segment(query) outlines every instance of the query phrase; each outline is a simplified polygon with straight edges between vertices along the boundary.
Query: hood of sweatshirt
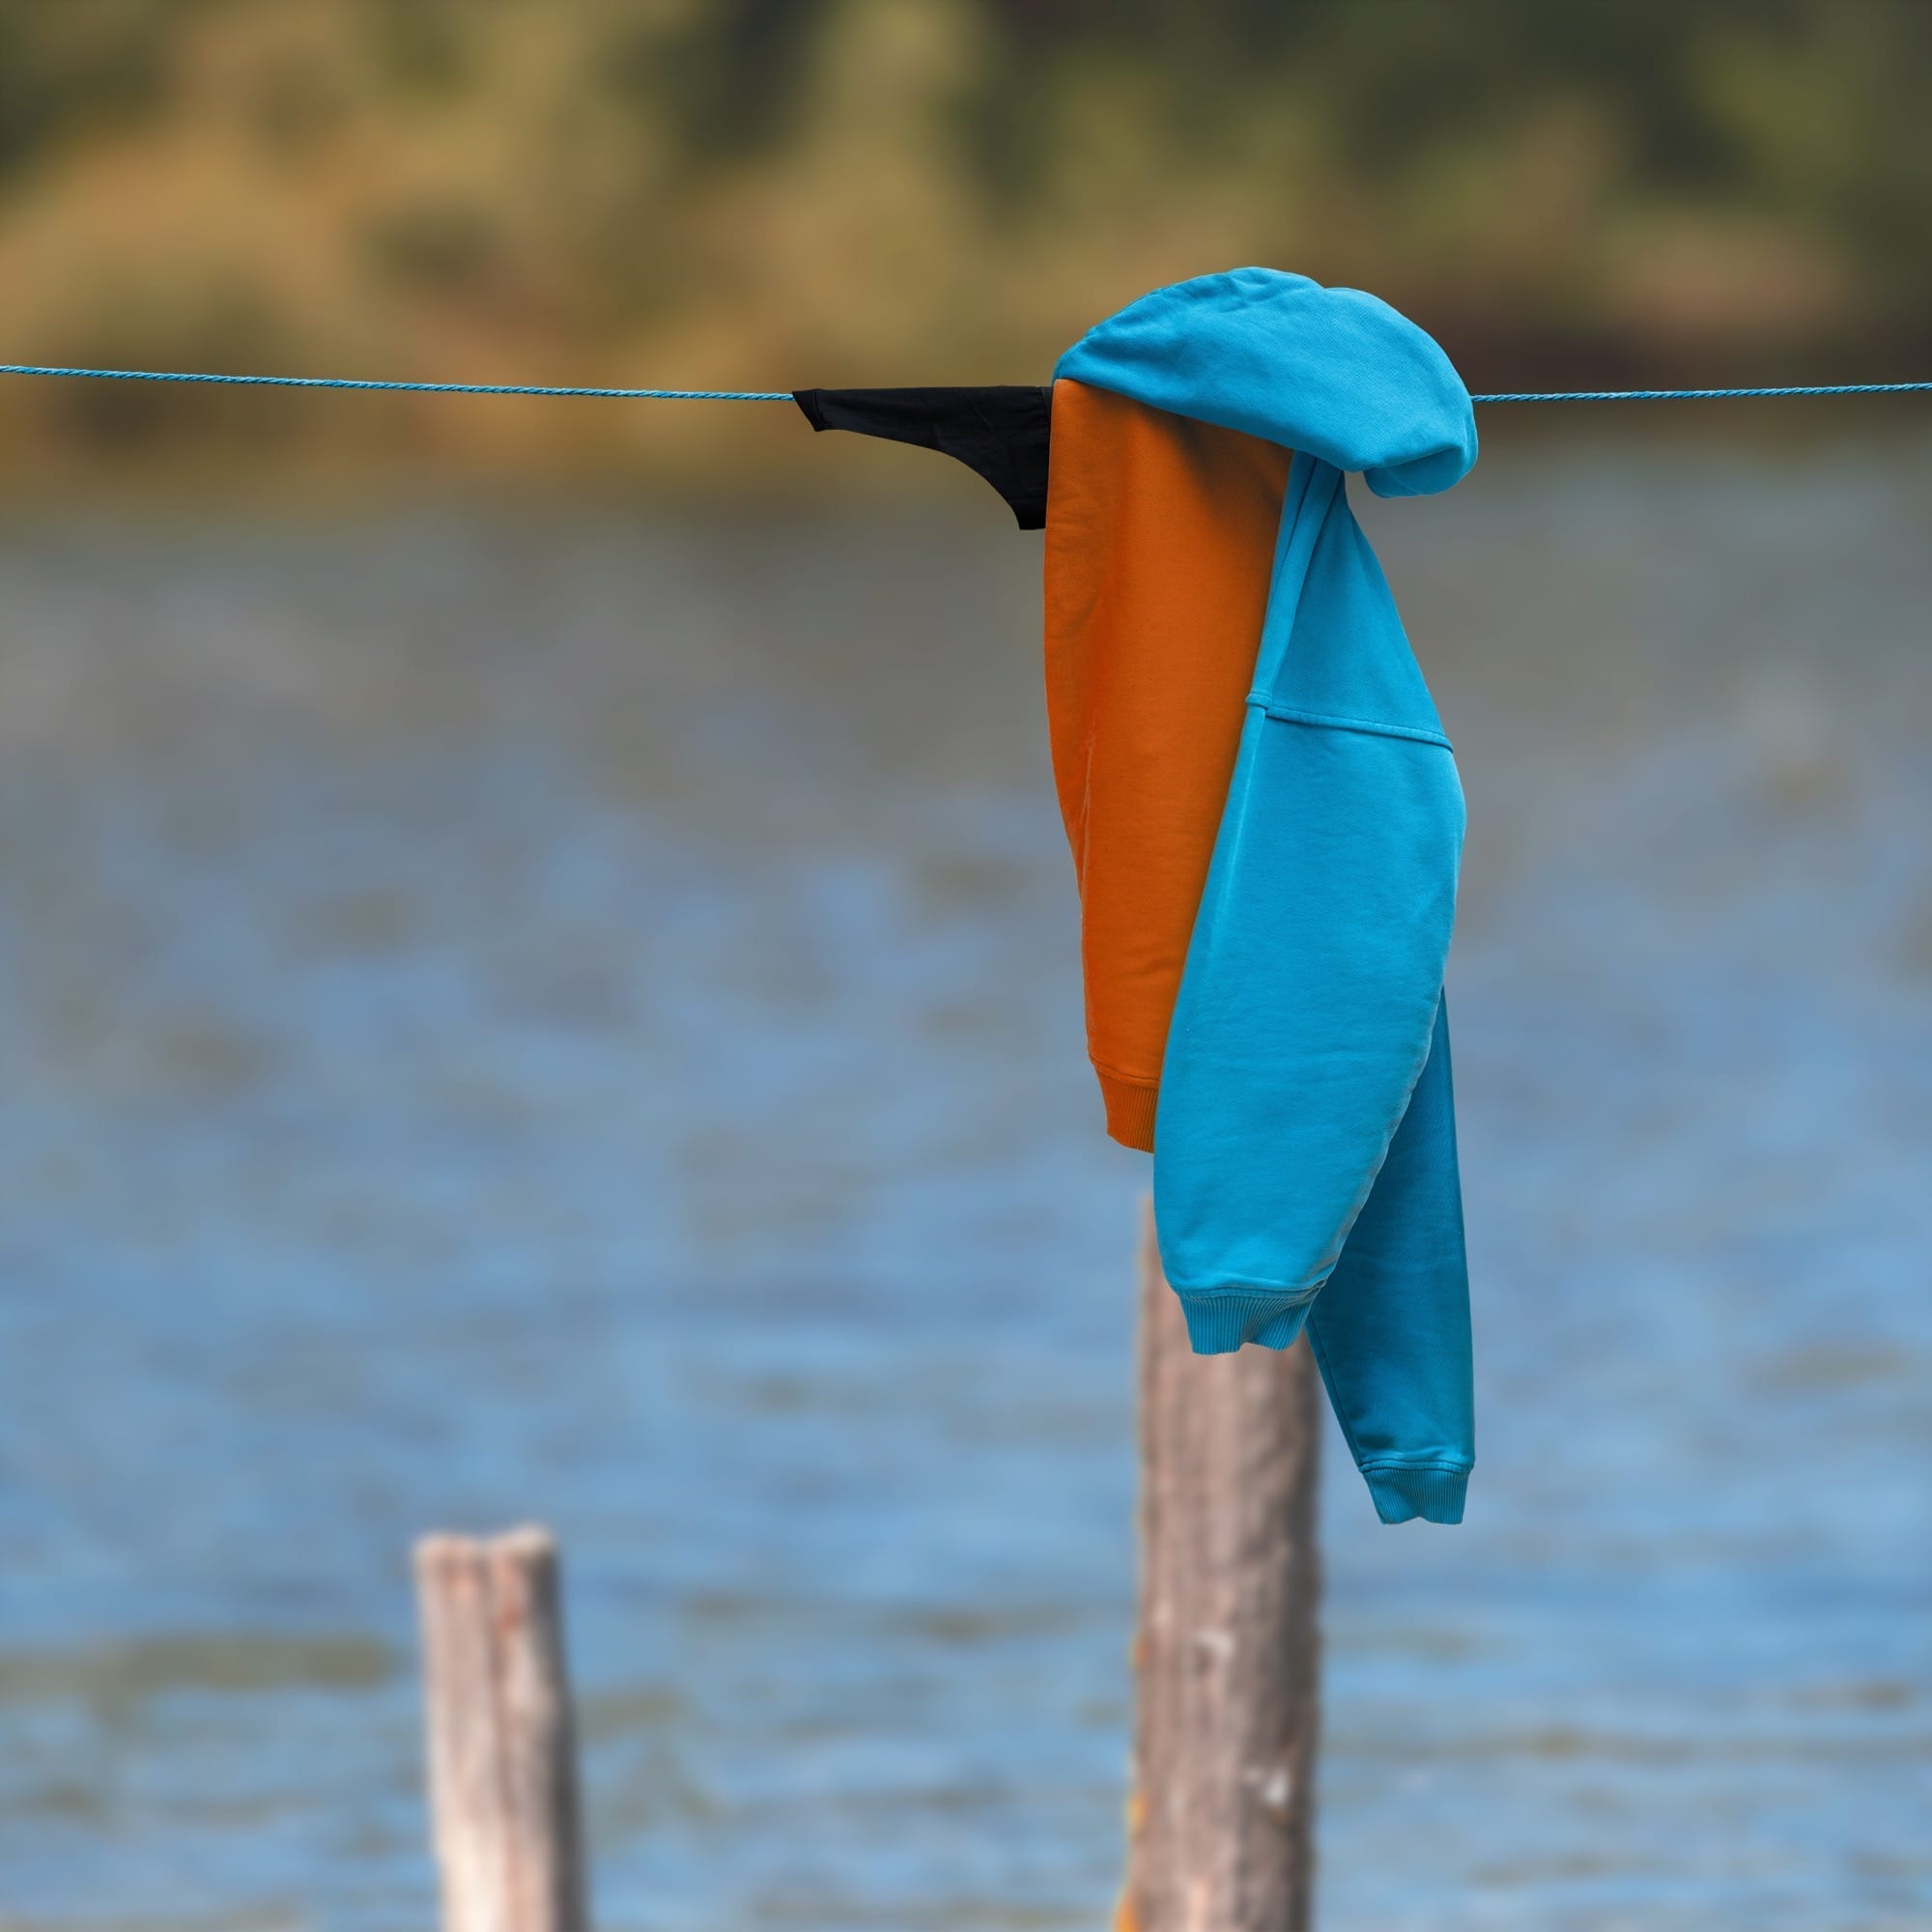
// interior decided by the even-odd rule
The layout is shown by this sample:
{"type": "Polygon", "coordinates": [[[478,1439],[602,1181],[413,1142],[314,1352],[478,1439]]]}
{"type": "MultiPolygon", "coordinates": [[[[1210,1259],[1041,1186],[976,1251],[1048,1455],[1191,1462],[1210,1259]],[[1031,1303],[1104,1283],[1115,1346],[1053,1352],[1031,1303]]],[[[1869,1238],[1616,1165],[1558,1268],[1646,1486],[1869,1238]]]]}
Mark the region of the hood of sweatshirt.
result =
{"type": "Polygon", "coordinates": [[[1061,356],[1054,375],[1122,393],[1151,407],[1253,436],[1362,474],[1371,492],[1381,497],[1420,496],[1448,489],[1473,467],[1479,446],[1468,392],[1444,352],[1427,333],[1381,299],[1358,290],[1324,287],[1304,275],[1251,266],[1185,281],[1152,292],[1094,327],[1061,356]]]}

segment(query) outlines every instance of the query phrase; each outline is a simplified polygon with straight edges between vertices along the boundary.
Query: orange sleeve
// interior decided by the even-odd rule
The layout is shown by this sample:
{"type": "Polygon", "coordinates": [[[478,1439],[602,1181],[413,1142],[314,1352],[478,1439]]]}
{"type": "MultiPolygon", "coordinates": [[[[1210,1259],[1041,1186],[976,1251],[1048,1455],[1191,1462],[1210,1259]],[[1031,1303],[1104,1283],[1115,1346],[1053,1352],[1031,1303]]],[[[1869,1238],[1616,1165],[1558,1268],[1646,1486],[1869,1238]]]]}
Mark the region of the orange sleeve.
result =
{"type": "Polygon", "coordinates": [[[1272,558],[1292,452],[1255,438],[1168,413],[1107,391],[1064,379],[1054,384],[1044,565],[1045,684],[1055,781],[1079,883],[1089,1050],[1100,1081],[1110,1135],[1126,1145],[1150,1151],[1166,1036],[1236,758],[1268,593],[1272,558]]]}

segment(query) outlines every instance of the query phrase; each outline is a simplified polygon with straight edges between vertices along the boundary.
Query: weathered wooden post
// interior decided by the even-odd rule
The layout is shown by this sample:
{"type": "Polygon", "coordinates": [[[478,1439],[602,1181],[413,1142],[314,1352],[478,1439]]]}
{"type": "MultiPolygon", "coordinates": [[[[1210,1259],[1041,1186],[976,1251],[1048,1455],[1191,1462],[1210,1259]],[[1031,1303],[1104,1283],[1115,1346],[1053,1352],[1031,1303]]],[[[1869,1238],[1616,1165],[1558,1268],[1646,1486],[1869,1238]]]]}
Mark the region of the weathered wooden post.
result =
{"type": "Polygon", "coordinates": [[[1312,1789],[1318,1723],[1320,1563],[1316,1528],[1319,1421],[1313,1366],[1305,1339],[1285,1354],[1254,1348],[1212,1359],[1191,1355],[1180,1312],[1162,1276],[1150,1208],[1143,1208],[1140,1257],[1140,1581],[1136,1643],[1137,1707],[1127,1881],[1121,1911],[1122,1932],[1303,1932],[1309,1921],[1312,1865],[1312,1789]]]}
{"type": "Polygon", "coordinates": [[[481,1540],[444,1535],[427,1536],[415,1548],[415,1568],[426,1676],[426,1722],[434,1840],[441,1886],[443,1932],[587,1932],[588,1916],[577,1783],[574,1727],[562,1636],[557,1553],[552,1536],[538,1527],[481,1540]]]}

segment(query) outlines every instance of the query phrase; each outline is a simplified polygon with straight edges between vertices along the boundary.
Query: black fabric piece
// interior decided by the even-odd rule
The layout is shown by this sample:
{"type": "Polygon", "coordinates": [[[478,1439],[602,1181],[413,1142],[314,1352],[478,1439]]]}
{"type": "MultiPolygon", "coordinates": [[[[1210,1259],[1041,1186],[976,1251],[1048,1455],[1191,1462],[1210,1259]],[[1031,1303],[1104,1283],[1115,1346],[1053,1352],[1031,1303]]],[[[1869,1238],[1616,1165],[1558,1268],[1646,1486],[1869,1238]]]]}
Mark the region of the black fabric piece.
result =
{"type": "Polygon", "coordinates": [[[815,431],[841,429],[935,449],[967,465],[994,487],[1012,510],[1020,529],[1042,529],[1045,524],[1051,405],[1050,384],[794,390],[794,399],[815,431]]]}

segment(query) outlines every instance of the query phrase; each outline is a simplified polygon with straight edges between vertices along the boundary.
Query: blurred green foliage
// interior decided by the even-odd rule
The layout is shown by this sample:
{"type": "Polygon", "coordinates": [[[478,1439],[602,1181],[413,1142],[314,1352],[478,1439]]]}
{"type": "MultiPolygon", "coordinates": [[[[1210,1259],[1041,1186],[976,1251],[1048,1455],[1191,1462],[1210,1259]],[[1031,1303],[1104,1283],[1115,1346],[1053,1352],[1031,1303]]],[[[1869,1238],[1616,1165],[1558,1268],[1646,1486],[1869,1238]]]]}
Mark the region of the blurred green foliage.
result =
{"type": "MultiPolygon", "coordinates": [[[[1157,282],[1251,260],[1377,288],[1437,331],[1474,382],[1921,375],[1932,353],[1931,9],[1918,0],[1626,0],[1618,7],[1471,0],[0,0],[0,285],[8,290],[7,358],[301,368],[316,372],[767,386],[811,382],[1029,378],[1090,321],[1157,282]]],[[[395,411],[278,418],[273,443],[410,440],[483,464],[631,459],[639,431],[584,412],[395,411]]],[[[246,438],[242,407],[202,396],[27,397],[0,395],[11,453],[163,440],[184,421],[246,438]]]]}

